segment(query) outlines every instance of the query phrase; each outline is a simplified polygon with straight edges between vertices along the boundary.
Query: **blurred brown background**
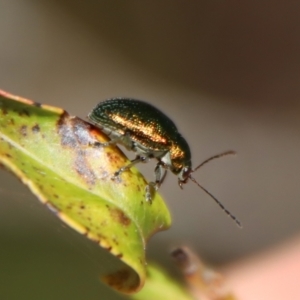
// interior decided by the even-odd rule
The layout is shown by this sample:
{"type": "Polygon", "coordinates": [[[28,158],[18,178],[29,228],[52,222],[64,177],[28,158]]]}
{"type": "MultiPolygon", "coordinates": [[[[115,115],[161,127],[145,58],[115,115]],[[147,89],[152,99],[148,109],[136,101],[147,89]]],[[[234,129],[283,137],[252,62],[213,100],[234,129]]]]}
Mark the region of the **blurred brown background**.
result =
{"type": "MultiPolygon", "coordinates": [[[[71,113],[84,117],[97,102],[116,96],[128,96],[145,100],[158,107],[173,119],[189,142],[193,155],[194,165],[215,154],[231,149],[238,151],[238,157],[217,160],[204,167],[194,176],[243,222],[244,228],[240,231],[211,199],[192,183],[186,185],[184,191],[179,190],[176,177],[170,174],[161,190],[173,214],[173,227],[168,231],[157,235],[149,243],[148,258],[169,265],[168,251],[172,246],[184,243],[193,246],[200,255],[212,264],[224,264],[279,243],[298,234],[300,227],[300,164],[299,159],[300,137],[300,7],[296,1],[222,1],[85,1],[73,0],[49,1],[27,0],[0,0],[0,88],[15,94],[48,104],[63,107],[71,113]]],[[[98,282],[98,275],[102,265],[100,249],[66,227],[42,205],[8,172],[0,169],[0,299],[44,299],[124,299],[98,282]]],[[[147,178],[152,179],[154,163],[141,167],[147,178]]]]}

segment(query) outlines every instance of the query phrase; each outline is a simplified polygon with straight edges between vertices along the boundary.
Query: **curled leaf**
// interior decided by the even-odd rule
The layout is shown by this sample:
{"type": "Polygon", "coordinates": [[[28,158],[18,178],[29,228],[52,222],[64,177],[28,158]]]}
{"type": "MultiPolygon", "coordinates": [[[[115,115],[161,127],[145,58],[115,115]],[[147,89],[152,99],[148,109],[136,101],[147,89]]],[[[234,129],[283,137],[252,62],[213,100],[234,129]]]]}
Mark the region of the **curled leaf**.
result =
{"type": "Polygon", "coordinates": [[[63,109],[41,104],[0,91],[0,163],[10,170],[45,204],[64,222],[80,233],[91,239],[124,262],[124,267],[116,272],[104,277],[105,281],[119,291],[126,293],[132,293],[137,291],[143,286],[146,274],[145,265],[145,254],[146,242],[155,232],[166,229],[170,226],[171,220],[169,212],[161,197],[156,193],[152,204],[146,202],[145,197],[146,182],[143,176],[134,168],[123,173],[118,179],[112,180],[112,174],[121,167],[129,162],[122,152],[116,147],[97,148],[90,145],[95,141],[104,142],[108,139],[99,129],[77,117],[71,116],[63,109]]]}
{"type": "Polygon", "coordinates": [[[135,294],[130,296],[130,299],[139,300],[164,300],[168,299],[177,300],[190,300],[194,299],[189,293],[184,286],[177,282],[168,274],[158,266],[149,264],[147,270],[147,278],[146,283],[143,289],[139,292],[135,294]]]}

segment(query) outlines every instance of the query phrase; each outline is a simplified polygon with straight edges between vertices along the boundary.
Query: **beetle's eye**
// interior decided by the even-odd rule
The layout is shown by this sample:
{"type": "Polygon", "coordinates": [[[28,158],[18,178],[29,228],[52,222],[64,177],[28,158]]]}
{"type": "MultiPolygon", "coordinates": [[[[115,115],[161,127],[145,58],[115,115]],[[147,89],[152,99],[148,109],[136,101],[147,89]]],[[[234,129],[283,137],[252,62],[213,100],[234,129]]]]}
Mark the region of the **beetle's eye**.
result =
{"type": "Polygon", "coordinates": [[[188,167],[184,167],[183,170],[182,175],[183,179],[187,179],[190,173],[191,173],[191,169],[188,167]]]}

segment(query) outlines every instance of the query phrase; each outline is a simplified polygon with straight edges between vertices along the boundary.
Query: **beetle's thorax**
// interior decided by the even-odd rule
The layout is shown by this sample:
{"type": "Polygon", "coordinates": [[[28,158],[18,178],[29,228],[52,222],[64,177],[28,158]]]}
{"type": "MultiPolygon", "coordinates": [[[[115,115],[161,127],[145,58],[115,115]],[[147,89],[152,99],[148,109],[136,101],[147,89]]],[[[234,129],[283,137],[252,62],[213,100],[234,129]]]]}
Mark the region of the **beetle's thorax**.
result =
{"type": "Polygon", "coordinates": [[[174,174],[179,175],[185,167],[191,169],[191,154],[190,149],[185,139],[178,133],[178,136],[174,139],[173,140],[169,151],[170,155],[171,165],[170,169],[174,174]]]}

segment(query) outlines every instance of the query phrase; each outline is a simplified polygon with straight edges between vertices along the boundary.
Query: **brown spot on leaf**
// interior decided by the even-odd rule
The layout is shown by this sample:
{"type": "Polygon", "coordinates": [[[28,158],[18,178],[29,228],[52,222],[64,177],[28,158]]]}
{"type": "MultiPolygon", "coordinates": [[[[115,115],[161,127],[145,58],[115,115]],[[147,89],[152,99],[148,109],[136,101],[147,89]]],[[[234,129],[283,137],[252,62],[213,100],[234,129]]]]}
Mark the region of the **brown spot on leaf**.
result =
{"type": "Polygon", "coordinates": [[[20,110],[18,114],[20,115],[18,116],[25,116],[29,117],[30,115],[30,113],[25,109],[21,109],[23,110],[20,110]]]}
{"type": "Polygon", "coordinates": [[[32,127],[32,132],[36,133],[40,132],[40,126],[37,124],[32,127]]]}
{"type": "Polygon", "coordinates": [[[6,108],[5,107],[1,109],[3,115],[7,115],[8,112],[6,108]]]}
{"type": "Polygon", "coordinates": [[[105,236],[99,233],[97,233],[97,236],[101,242],[102,239],[102,241],[107,239],[105,237],[105,236]]]}
{"type": "Polygon", "coordinates": [[[136,284],[135,280],[133,281],[132,282],[131,274],[130,270],[126,268],[127,269],[123,269],[115,273],[105,276],[105,278],[104,278],[107,284],[113,287],[118,290],[120,290],[125,286],[128,291],[132,291],[136,288],[136,284]]]}
{"type": "Polygon", "coordinates": [[[90,137],[89,134],[89,125],[84,122],[78,118],[74,117],[70,117],[66,111],[61,116],[57,123],[58,133],[61,138],[61,142],[62,146],[71,148],[75,150],[76,155],[74,159],[74,168],[81,178],[90,185],[94,185],[96,181],[96,177],[94,173],[91,169],[86,158],[86,149],[81,149],[80,146],[81,144],[88,145],[90,137]]]}
{"type": "Polygon", "coordinates": [[[79,151],[76,151],[75,165],[75,169],[78,174],[89,184],[94,185],[96,181],[96,176],[92,170],[91,169],[87,161],[85,156],[86,152],[82,150],[77,150],[79,151]]]}
{"type": "Polygon", "coordinates": [[[112,241],[117,245],[119,245],[119,243],[117,239],[115,238],[113,238],[112,241]]]}
{"type": "Polygon", "coordinates": [[[131,220],[127,217],[123,211],[117,208],[113,208],[115,209],[110,209],[110,213],[113,219],[118,222],[125,226],[129,226],[131,224],[131,220]]]}
{"type": "Polygon", "coordinates": [[[25,137],[26,135],[27,137],[27,126],[26,125],[22,125],[20,129],[20,131],[21,135],[25,137]]]}
{"type": "Polygon", "coordinates": [[[88,235],[88,238],[94,242],[98,244],[100,243],[100,240],[97,238],[93,236],[88,235]]]}
{"type": "MultiPolygon", "coordinates": [[[[40,184],[38,184],[38,188],[42,191],[44,191],[44,186],[40,184]]],[[[38,179],[38,181],[39,181],[39,180],[38,179]]]]}
{"type": "Polygon", "coordinates": [[[111,252],[112,248],[111,246],[107,247],[105,249],[110,252],[111,252]]]}
{"type": "Polygon", "coordinates": [[[42,104],[38,102],[32,101],[32,105],[39,108],[43,105],[42,104]]]}
{"type": "Polygon", "coordinates": [[[113,154],[111,152],[107,152],[106,154],[108,158],[111,163],[114,162],[115,162],[113,154]]]}
{"type": "Polygon", "coordinates": [[[69,115],[68,113],[64,111],[64,112],[61,116],[57,122],[58,133],[61,137],[61,142],[62,146],[65,146],[69,147],[74,148],[77,146],[77,141],[73,131],[73,129],[70,125],[68,121],[69,119],[69,115]]]}

